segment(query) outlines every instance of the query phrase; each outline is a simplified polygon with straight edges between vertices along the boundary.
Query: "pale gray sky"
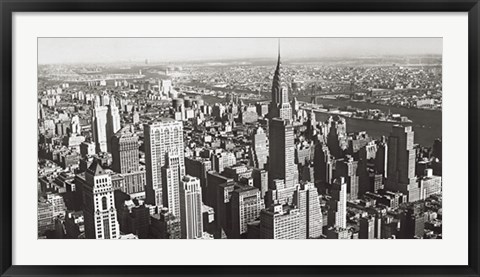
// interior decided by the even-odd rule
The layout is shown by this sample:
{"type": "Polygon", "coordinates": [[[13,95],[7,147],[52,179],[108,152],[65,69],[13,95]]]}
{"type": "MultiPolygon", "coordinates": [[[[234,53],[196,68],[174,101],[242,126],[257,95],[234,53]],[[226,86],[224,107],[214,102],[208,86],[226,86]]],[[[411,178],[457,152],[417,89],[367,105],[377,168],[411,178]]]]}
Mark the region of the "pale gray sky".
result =
{"type": "MultiPolygon", "coordinates": [[[[147,59],[152,62],[164,62],[253,58],[274,58],[277,54],[277,38],[38,38],[38,60],[39,64],[64,63],[96,63],[130,61],[136,61],[141,62],[147,59]]],[[[283,59],[333,57],[342,57],[384,55],[442,54],[442,38],[281,38],[281,51],[283,59]]]]}

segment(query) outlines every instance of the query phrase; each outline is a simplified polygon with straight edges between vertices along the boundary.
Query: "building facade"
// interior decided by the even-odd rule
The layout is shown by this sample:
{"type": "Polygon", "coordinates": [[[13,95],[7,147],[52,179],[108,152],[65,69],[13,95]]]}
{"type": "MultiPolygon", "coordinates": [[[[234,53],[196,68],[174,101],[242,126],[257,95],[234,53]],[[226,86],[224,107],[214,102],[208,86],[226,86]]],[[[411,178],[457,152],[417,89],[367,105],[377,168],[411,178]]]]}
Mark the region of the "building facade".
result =
{"type": "Polygon", "coordinates": [[[153,205],[162,206],[162,167],[165,167],[166,161],[167,153],[177,153],[179,164],[180,176],[185,176],[183,134],[183,126],[182,122],[167,118],[164,118],[159,121],[149,124],[144,124],[145,165],[146,163],[146,202],[153,205]]]}
{"type": "Polygon", "coordinates": [[[95,160],[85,173],[85,184],[83,190],[83,206],[85,225],[85,237],[89,239],[117,239],[120,235],[120,230],[117,218],[117,214],[115,206],[113,189],[110,175],[99,165],[95,160]]]}
{"type": "Polygon", "coordinates": [[[186,175],[182,179],[180,189],[180,202],[181,224],[181,237],[185,239],[192,239],[201,238],[203,234],[202,201],[202,190],[200,185],[200,181],[198,178],[186,175]]]}

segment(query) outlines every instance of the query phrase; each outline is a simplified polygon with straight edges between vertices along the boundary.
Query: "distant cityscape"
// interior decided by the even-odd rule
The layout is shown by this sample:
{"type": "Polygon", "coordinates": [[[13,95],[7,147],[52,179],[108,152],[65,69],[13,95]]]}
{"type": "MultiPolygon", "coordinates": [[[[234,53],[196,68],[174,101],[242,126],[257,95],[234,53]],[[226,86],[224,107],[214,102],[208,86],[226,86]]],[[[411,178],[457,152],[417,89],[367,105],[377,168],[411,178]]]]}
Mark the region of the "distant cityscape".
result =
{"type": "Polygon", "coordinates": [[[442,239],[442,56],[434,54],[402,55],[300,59],[284,57],[279,40],[276,60],[264,58],[211,60],[186,62],[152,62],[148,57],[141,61],[109,63],[38,64],[38,239],[442,239]]]}

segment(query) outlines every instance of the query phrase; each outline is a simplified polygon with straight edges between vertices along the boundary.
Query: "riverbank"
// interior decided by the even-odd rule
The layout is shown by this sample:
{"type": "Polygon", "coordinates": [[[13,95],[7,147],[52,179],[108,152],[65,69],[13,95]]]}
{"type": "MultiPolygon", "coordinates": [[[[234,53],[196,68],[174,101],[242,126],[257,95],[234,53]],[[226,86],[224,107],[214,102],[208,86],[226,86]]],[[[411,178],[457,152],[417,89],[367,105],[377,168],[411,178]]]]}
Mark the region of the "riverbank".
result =
{"type": "MultiPolygon", "coordinates": [[[[412,126],[415,133],[414,138],[414,142],[426,147],[431,147],[435,138],[442,138],[442,111],[414,109],[400,107],[393,107],[363,102],[358,102],[347,100],[327,99],[323,99],[321,103],[325,105],[330,105],[338,107],[342,107],[349,106],[360,109],[378,109],[385,113],[397,113],[408,117],[413,123],[406,123],[412,126]]],[[[351,118],[347,118],[347,132],[353,132],[366,131],[371,137],[378,138],[382,136],[389,136],[392,129],[393,123],[378,121],[373,121],[351,118]]],[[[206,103],[214,104],[215,103],[223,103],[227,100],[211,95],[202,96],[206,103]]],[[[323,121],[328,118],[329,114],[316,113],[316,120],[323,121]]],[[[309,100],[300,98],[299,101],[309,101],[309,100]]],[[[246,104],[250,101],[244,101],[246,104]]]]}

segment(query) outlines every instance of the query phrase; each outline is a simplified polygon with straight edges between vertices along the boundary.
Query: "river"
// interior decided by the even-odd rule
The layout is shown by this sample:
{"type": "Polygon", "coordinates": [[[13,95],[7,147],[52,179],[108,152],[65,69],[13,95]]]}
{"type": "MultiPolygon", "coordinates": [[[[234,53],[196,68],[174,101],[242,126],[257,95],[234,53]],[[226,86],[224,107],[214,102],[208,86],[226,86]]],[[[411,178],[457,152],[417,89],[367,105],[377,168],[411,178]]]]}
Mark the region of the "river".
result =
{"type": "MultiPolygon", "coordinates": [[[[378,109],[386,113],[390,110],[392,114],[397,113],[408,117],[413,123],[407,123],[413,126],[414,133],[414,141],[422,146],[431,147],[435,139],[442,137],[442,111],[425,110],[388,106],[369,103],[346,100],[322,99],[320,103],[327,105],[331,105],[339,107],[350,106],[361,109],[378,109]]],[[[372,137],[376,138],[389,135],[392,129],[393,123],[347,118],[347,132],[351,132],[366,131],[372,137]]],[[[226,100],[210,95],[204,95],[203,98],[207,103],[213,104],[217,102],[223,102],[226,100]]],[[[317,113],[315,118],[319,121],[324,121],[329,115],[321,113],[317,113]]],[[[310,97],[305,98],[299,97],[300,101],[310,102],[310,97]]],[[[244,101],[247,103],[250,101],[244,101]]]]}
{"type": "MultiPolygon", "coordinates": [[[[388,106],[369,103],[346,100],[320,99],[319,101],[325,105],[331,105],[339,107],[351,106],[356,108],[365,109],[378,109],[385,113],[389,111],[393,114],[397,113],[407,117],[413,122],[407,124],[412,126],[415,133],[414,136],[415,143],[428,147],[432,146],[435,139],[442,137],[442,112],[440,111],[398,107],[388,106]]],[[[350,132],[367,131],[368,134],[373,137],[388,136],[391,131],[393,123],[347,118],[347,131],[350,132]]],[[[317,113],[316,118],[318,120],[324,120],[329,115],[317,113]]]]}

